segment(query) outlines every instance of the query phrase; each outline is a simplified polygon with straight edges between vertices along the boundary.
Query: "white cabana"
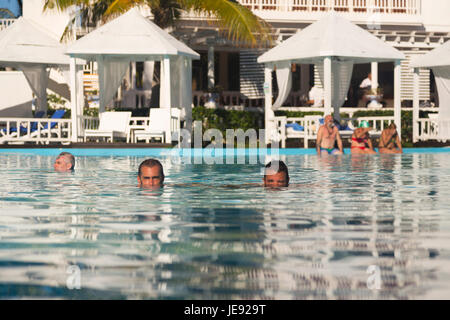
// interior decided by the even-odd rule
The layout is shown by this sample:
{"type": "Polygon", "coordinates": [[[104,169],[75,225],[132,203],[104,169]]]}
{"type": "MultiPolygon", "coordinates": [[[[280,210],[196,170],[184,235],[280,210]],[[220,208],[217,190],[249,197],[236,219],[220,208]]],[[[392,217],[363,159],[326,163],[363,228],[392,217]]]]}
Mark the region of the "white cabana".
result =
{"type": "MultiPolygon", "coordinates": [[[[68,74],[70,59],[64,53],[66,48],[47,30],[30,20],[21,17],[9,27],[0,32],[0,66],[15,68],[22,71],[32,90],[37,97],[37,110],[47,111],[47,96],[46,91],[49,77],[50,68],[57,68],[67,75],[68,74]]],[[[78,73],[78,82],[82,82],[81,73],[78,73]]],[[[78,94],[82,96],[83,93],[81,89],[78,94]]]]}
{"type": "MultiPolygon", "coordinates": [[[[402,53],[371,34],[367,31],[357,26],[335,13],[331,13],[265,53],[258,58],[258,63],[265,63],[265,107],[266,131],[271,132],[275,129],[273,121],[274,111],[282,106],[291,89],[291,64],[295,63],[302,64],[316,64],[324,87],[324,114],[331,114],[334,107],[335,117],[339,118],[339,109],[344,104],[350,83],[354,64],[381,62],[395,62],[394,97],[394,106],[395,122],[400,132],[401,124],[400,78],[401,72],[401,60],[406,59],[402,53]],[[277,99],[272,106],[272,71],[276,67],[279,92],[277,99]]],[[[266,142],[269,142],[271,135],[266,133],[266,142]]],[[[375,73],[373,82],[377,84],[377,77],[375,73]]]]}
{"type": "Polygon", "coordinates": [[[431,69],[434,73],[439,100],[439,112],[437,120],[438,128],[437,136],[438,140],[445,141],[450,140],[450,40],[441,46],[422,56],[415,58],[411,63],[411,67],[414,68],[414,92],[413,115],[413,136],[414,142],[417,142],[419,131],[419,107],[420,103],[419,98],[419,69],[424,68],[431,69]]]}
{"type": "Polygon", "coordinates": [[[97,61],[98,65],[100,95],[100,112],[104,112],[106,107],[112,100],[120,85],[127,71],[131,61],[161,61],[160,108],[167,108],[175,107],[184,110],[183,117],[186,123],[186,128],[190,129],[192,122],[192,59],[199,59],[200,55],[143,16],[135,7],[121,16],[95,30],[72,44],[66,52],[73,60],[80,58],[90,61],[97,61]]]}

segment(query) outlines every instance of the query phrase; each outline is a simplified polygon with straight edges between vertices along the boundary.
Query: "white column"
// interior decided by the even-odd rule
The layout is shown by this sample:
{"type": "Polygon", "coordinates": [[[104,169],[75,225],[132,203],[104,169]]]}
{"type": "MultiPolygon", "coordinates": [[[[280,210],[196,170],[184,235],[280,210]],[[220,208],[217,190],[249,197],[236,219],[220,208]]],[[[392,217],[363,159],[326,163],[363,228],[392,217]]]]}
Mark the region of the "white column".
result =
{"type": "Polygon", "coordinates": [[[84,134],[84,130],[82,120],[83,122],[82,117],[84,114],[84,102],[85,104],[84,95],[84,89],[83,76],[84,74],[82,65],[76,65],[77,79],[77,86],[76,90],[77,100],[77,111],[78,109],[77,115],[79,119],[78,124],[78,132],[79,136],[84,134]]]}
{"type": "Polygon", "coordinates": [[[190,132],[192,132],[192,78],[192,59],[190,59],[186,58],[187,68],[185,78],[186,82],[185,85],[187,86],[186,91],[187,96],[186,98],[185,119],[185,129],[189,131],[190,132]]]}
{"type": "Polygon", "coordinates": [[[99,78],[99,114],[105,112],[106,106],[104,103],[103,94],[104,96],[104,86],[105,84],[103,78],[104,80],[104,71],[103,56],[99,55],[98,57],[97,55],[98,74],[99,78]]]}
{"type": "Polygon", "coordinates": [[[169,56],[166,55],[161,63],[161,75],[160,98],[160,108],[171,108],[171,83],[170,64],[170,60],[169,56]]]}
{"type": "MultiPolygon", "coordinates": [[[[170,65],[171,65],[170,57],[167,55],[165,55],[163,61],[161,61],[161,75],[160,98],[160,108],[168,109],[168,111],[171,115],[171,109],[172,105],[171,96],[171,69],[170,65]]],[[[172,134],[169,129],[166,133],[165,139],[166,143],[170,143],[172,134]]],[[[174,60],[173,63],[177,63],[174,60]]]]}
{"type": "Polygon", "coordinates": [[[331,115],[332,111],[332,64],[331,57],[326,57],[324,60],[324,112],[324,116],[329,115],[331,115]]]}
{"type": "Polygon", "coordinates": [[[414,83],[413,104],[413,143],[414,143],[418,142],[419,134],[419,125],[418,121],[419,119],[420,95],[419,97],[420,91],[420,77],[419,73],[420,71],[417,67],[416,69],[415,67],[413,77],[414,75],[414,83]]]}
{"type": "Polygon", "coordinates": [[[132,90],[136,89],[136,62],[134,61],[132,62],[131,63],[131,75],[130,84],[132,90]]]}
{"type": "Polygon", "coordinates": [[[214,48],[212,44],[208,49],[208,75],[207,73],[208,79],[208,89],[210,89],[214,88],[215,84],[214,73],[214,67],[215,69],[214,62],[214,48]]]}
{"type": "Polygon", "coordinates": [[[401,138],[401,62],[402,61],[398,60],[395,62],[394,73],[394,118],[398,133],[400,138],[401,138]]]}
{"type": "Polygon", "coordinates": [[[71,91],[70,89],[71,97],[71,110],[72,132],[72,142],[77,142],[78,140],[78,113],[77,92],[78,88],[77,87],[77,81],[76,58],[71,57],[70,60],[70,81],[71,91]]]}
{"type": "Polygon", "coordinates": [[[274,127],[272,119],[273,119],[275,115],[272,109],[272,66],[266,65],[265,68],[265,80],[264,84],[265,100],[265,141],[266,145],[270,143],[271,134],[274,127]]]}
{"type": "Polygon", "coordinates": [[[378,62],[372,62],[371,65],[372,83],[372,89],[376,89],[379,87],[378,78],[378,62]]]}

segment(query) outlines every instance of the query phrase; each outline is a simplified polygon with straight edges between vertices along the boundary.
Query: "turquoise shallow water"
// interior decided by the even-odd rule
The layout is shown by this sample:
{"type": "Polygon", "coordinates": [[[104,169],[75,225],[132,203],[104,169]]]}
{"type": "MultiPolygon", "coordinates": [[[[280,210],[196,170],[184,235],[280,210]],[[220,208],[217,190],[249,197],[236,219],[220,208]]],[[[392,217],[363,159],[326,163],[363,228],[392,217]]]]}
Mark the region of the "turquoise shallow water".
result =
{"type": "Polygon", "coordinates": [[[261,183],[261,164],[229,165],[183,164],[174,157],[158,155],[165,168],[166,186],[160,191],[140,190],[136,185],[136,170],[143,156],[78,156],[74,174],[57,174],[52,171],[53,155],[37,155],[7,152],[0,155],[0,299],[22,298],[79,299],[332,299],[395,299],[450,298],[450,153],[406,154],[402,156],[344,157],[319,158],[314,155],[282,155],[290,170],[292,187],[282,190],[268,190],[258,186],[242,186],[243,183],[261,183]],[[366,272],[370,265],[379,270],[379,290],[370,286],[374,277],[366,272]],[[74,268],[79,268],[80,289],[71,289],[74,268]],[[228,183],[242,188],[228,188],[228,183]],[[188,186],[195,181],[199,186],[188,186]]]}

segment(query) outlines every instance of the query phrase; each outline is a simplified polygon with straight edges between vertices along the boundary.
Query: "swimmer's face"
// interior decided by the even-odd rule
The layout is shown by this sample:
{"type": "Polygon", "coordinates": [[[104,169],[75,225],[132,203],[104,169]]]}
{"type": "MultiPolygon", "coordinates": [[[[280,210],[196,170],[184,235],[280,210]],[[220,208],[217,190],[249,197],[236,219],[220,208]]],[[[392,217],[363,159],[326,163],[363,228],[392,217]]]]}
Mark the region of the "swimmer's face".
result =
{"type": "Polygon", "coordinates": [[[288,187],[289,185],[289,179],[286,173],[284,172],[279,172],[277,173],[270,170],[268,170],[263,180],[264,182],[264,186],[266,187],[273,188],[277,188],[288,187]]]}
{"type": "Polygon", "coordinates": [[[140,176],[138,176],[138,183],[140,187],[145,188],[151,189],[158,188],[162,187],[164,181],[164,177],[163,174],[158,166],[155,166],[151,167],[142,167],[140,176]]]}
{"type": "Polygon", "coordinates": [[[54,170],[57,172],[71,172],[72,168],[72,164],[70,162],[65,156],[61,156],[56,159],[54,165],[54,170]]]}

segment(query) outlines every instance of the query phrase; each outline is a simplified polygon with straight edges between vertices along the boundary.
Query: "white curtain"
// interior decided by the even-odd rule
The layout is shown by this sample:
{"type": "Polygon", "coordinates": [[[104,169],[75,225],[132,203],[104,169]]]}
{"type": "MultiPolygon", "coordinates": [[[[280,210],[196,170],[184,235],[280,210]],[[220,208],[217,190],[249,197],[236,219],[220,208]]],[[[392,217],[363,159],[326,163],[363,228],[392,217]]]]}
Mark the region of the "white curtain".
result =
{"type": "Polygon", "coordinates": [[[23,71],[24,75],[32,90],[37,97],[37,104],[36,111],[42,111],[47,112],[47,94],[46,92],[48,84],[50,69],[47,70],[47,66],[43,65],[18,64],[17,68],[23,71]]]}
{"type": "Polygon", "coordinates": [[[188,131],[192,131],[192,60],[186,57],[182,59],[182,66],[180,76],[181,74],[181,89],[180,87],[181,92],[180,97],[181,95],[181,102],[180,106],[182,109],[181,115],[181,119],[185,121],[185,127],[188,131]]]}
{"type": "Polygon", "coordinates": [[[353,69],[353,62],[334,62],[333,60],[332,67],[332,106],[339,108],[343,106],[347,97],[348,92],[351,80],[353,69]]]}
{"type": "Polygon", "coordinates": [[[166,58],[162,60],[161,59],[160,86],[160,108],[170,108],[172,105],[172,101],[170,101],[172,98],[172,90],[171,86],[172,82],[172,73],[171,75],[172,68],[172,64],[174,64],[174,60],[166,58]],[[170,83],[166,82],[167,78],[171,79],[170,80],[170,83]],[[169,62],[169,68],[167,68],[166,62],[169,62]]]}
{"type": "MultiPolygon", "coordinates": [[[[335,117],[339,119],[339,112],[337,112],[339,108],[343,106],[347,97],[353,71],[353,62],[348,62],[346,61],[342,62],[332,60],[332,70],[331,74],[332,76],[331,83],[332,87],[331,91],[332,93],[332,97],[331,102],[335,112],[335,117]]],[[[322,63],[316,65],[317,67],[321,82],[325,84],[324,77],[324,67],[322,63]]]]}
{"type": "Polygon", "coordinates": [[[105,111],[107,105],[111,102],[119,87],[129,67],[130,60],[128,59],[102,58],[100,57],[97,62],[98,62],[99,84],[100,93],[99,102],[99,111],[100,113],[105,111]]]}
{"type": "Polygon", "coordinates": [[[277,99],[272,106],[272,110],[276,111],[277,109],[281,107],[289,95],[292,87],[292,79],[291,66],[291,62],[280,62],[276,64],[276,72],[278,88],[278,95],[277,99]]]}
{"type": "Polygon", "coordinates": [[[435,77],[439,100],[438,130],[438,138],[441,140],[450,140],[450,67],[438,67],[432,69],[435,77]]]}
{"type": "Polygon", "coordinates": [[[181,96],[180,97],[181,81],[181,77],[183,57],[181,56],[177,56],[170,60],[170,80],[171,86],[170,90],[171,98],[171,107],[174,108],[180,108],[181,96]]]}
{"type": "Polygon", "coordinates": [[[181,55],[171,59],[170,65],[171,95],[171,107],[181,109],[181,120],[186,121],[185,126],[189,131],[192,126],[192,60],[181,55]]]}

